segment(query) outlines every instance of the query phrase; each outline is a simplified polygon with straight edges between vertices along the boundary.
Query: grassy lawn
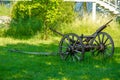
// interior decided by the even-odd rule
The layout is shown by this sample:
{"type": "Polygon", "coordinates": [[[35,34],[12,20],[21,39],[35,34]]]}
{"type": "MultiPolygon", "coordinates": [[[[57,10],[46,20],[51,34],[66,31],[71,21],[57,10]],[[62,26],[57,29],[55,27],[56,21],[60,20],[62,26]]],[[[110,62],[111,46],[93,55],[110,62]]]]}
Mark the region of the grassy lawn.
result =
{"type": "MultiPolygon", "coordinates": [[[[58,53],[58,46],[60,39],[61,38],[55,37],[51,37],[51,39],[47,40],[40,40],[39,38],[32,36],[32,38],[28,39],[17,39],[13,37],[0,37],[0,80],[119,80],[120,78],[120,39],[119,41],[120,35],[120,24],[117,28],[113,23],[112,27],[105,29],[105,32],[109,33],[112,37],[114,41],[115,45],[115,49],[114,56],[110,59],[106,60],[96,59],[97,58],[91,56],[88,52],[86,56],[85,54],[85,60],[81,62],[73,62],[65,61],[61,60],[60,56],[59,55],[53,56],[49,56],[35,55],[19,53],[12,52],[8,51],[11,49],[15,49],[34,52],[52,52],[56,54],[58,53]]],[[[98,27],[96,26],[101,26],[101,25],[103,22],[95,26],[95,24],[89,23],[88,23],[85,21],[81,22],[77,21],[72,24],[68,25],[69,24],[64,24],[61,26],[67,26],[65,27],[61,27],[61,32],[64,33],[73,32],[78,34],[82,34],[83,33],[88,35],[93,33],[98,27]],[[86,22],[87,23],[87,27],[86,24],[86,22]],[[69,30],[68,28],[69,26],[69,30]]],[[[0,16],[4,16],[5,15],[10,16],[9,11],[10,13],[10,9],[8,9],[3,5],[1,6],[0,7],[0,16]]],[[[0,36],[2,33],[0,32],[1,33],[0,36]]]]}
{"type": "MultiPolygon", "coordinates": [[[[85,56],[85,60],[81,62],[74,62],[64,61],[60,59],[60,56],[47,56],[35,55],[25,54],[21,53],[9,52],[9,49],[16,49],[28,51],[49,52],[53,52],[57,54],[58,48],[58,44],[60,40],[60,38],[54,38],[50,40],[39,40],[38,38],[34,38],[26,40],[23,40],[11,38],[5,37],[7,38],[1,37],[0,40],[0,80],[119,80],[120,76],[120,40],[119,42],[120,33],[119,27],[117,30],[108,28],[106,31],[107,32],[112,36],[115,43],[115,52],[113,58],[112,58],[108,60],[103,60],[97,59],[93,57],[89,56],[85,56]]],[[[85,30],[89,30],[90,29],[84,28],[85,32],[89,33],[85,30]]],[[[92,31],[94,31],[95,30],[90,30],[92,31]]]]}
{"type": "MultiPolygon", "coordinates": [[[[0,37],[0,80],[119,80],[120,76],[120,43],[119,39],[120,35],[120,27],[117,28],[112,25],[113,27],[108,28],[104,31],[107,32],[112,36],[115,43],[115,52],[113,58],[112,58],[108,60],[103,60],[97,59],[89,55],[91,54],[87,53],[86,57],[85,55],[85,60],[81,62],[73,62],[65,61],[61,60],[60,56],[59,55],[55,56],[47,56],[35,55],[19,53],[12,52],[8,51],[11,49],[15,49],[27,51],[40,52],[52,52],[56,54],[57,54],[58,50],[58,46],[60,39],[61,38],[56,38],[54,37],[49,40],[41,40],[38,38],[34,37],[31,39],[24,40],[20,39],[16,39],[11,37],[0,37]]],[[[84,33],[88,35],[94,32],[98,27],[91,23],[87,23],[88,27],[86,25],[86,21],[80,22],[77,21],[72,24],[69,25],[67,24],[62,25],[65,26],[67,25],[67,27],[63,27],[62,32],[63,33],[73,32],[79,34],[80,34],[84,33]],[[69,26],[69,30],[68,28],[69,26]]],[[[7,13],[11,10],[7,9],[3,4],[0,9],[0,14],[2,17],[4,13],[4,15],[10,15],[7,13]],[[4,12],[3,10],[4,8],[4,12]]],[[[101,22],[100,25],[98,26],[101,26],[101,22]]]]}

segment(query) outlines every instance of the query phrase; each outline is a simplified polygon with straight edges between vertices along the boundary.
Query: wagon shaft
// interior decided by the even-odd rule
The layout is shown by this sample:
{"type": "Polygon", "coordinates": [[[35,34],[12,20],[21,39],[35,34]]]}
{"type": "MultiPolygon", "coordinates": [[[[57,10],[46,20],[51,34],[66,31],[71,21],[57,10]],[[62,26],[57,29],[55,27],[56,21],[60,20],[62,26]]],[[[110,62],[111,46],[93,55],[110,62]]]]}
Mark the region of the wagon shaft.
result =
{"type": "Polygon", "coordinates": [[[57,31],[52,28],[49,28],[50,30],[62,36],[63,36],[65,35],[57,31]]]}
{"type": "Polygon", "coordinates": [[[105,24],[96,30],[96,32],[91,35],[94,36],[95,36],[107,27],[108,24],[114,20],[112,19],[110,20],[105,24]]]}

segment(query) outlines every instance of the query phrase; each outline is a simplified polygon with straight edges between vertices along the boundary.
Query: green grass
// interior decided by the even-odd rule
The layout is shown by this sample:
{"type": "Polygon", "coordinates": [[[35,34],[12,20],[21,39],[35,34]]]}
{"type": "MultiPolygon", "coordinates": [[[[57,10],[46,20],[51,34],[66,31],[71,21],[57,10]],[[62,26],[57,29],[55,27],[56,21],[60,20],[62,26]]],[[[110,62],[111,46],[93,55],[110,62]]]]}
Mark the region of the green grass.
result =
{"type": "Polygon", "coordinates": [[[59,56],[46,56],[34,55],[18,53],[14,53],[7,51],[10,49],[16,49],[30,51],[39,51],[43,52],[44,51],[53,52],[57,53],[58,47],[58,39],[54,39],[53,41],[47,40],[49,41],[43,41],[35,39],[27,40],[17,40],[9,38],[0,38],[0,43],[1,41],[0,48],[0,80],[75,80],[92,80],[119,80],[120,72],[120,68],[119,70],[120,65],[120,61],[119,57],[120,57],[119,51],[120,53],[119,47],[115,47],[116,50],[115,53],[114,57],[112,59],[103,61],[102,60],[94,59],[93,57],[87,56],[83,62],[74,62],[62,61],[59,56]],[[55,42],[57,43],[54,43],[55,42]]]}
{"type": "MultiPolygon", "coordinates": [[[[39,35],[37,35],[29,39],[25,40],[12,38],[10,37],[0,37],[0,80],[119,80],[120,76],[120,43],[119,39],[120,35],[120,26],[112,22],[110,25],[112,26],[107,28],[104,31],[110,34],[112,37],[114,41],[115,45],[115,52],[113,58],[106,60],[97,59],[89,55],[89,53],[86,53],[85,60],[81,62],[73,62],[65,61],[61,60],[60,56],[59,55],[55,56],[48,56],[34,55],[19,53],[11,52],[8,50],[12,49],[15,49],[28,51],[45,52],[53,52],[57,54],[59,41],[60,41],[60,36],[58,37],[52,37],[48,40],[41,40],[39,39],[39,35]],[[86,55],[88,54],[89,56],[86,55]]],[[[61,30],[61,32],[66,33],[73,32],[79,34],[79,35],[83,33],[87,35],[91,34],[103,23],[104,25],[104,22],[100,23],[95,23],[94,26],[92,22],[86,22],[85,24],[84,20],[80,22],[78,21],[80,20],[76,20],[75,22],[68,25],[64,24],[67,27],[62,27],[61,30]],[[69,30],[68,28],[69,26],[69,30]]]]}
{"type": "Polygon", "coordinates": [[[0,16],[10,16],[10,12],[11,8],[9,8],[3,4],[0,4],[0,16]]]}
{"type": "MultiPolygon", "coordinates": [[[[85,57],[85,60],[82,62],[74,62],[62,61],[59,56],[47,56],[33,55],[18,53],[14,53],[7,51],[10,49],[16,49],[29,51],[48,52],[53,52],[57,53],[58,47],[58,42],[57,40],[51,41],[42,41],[34,39],[28,40],[16,40],[9,38],[0,38],[1,45],[0,48],[0,80],[75,80],[73,79],[77,80],[81,79],[82,80],[91,80],[89,79],[96,80],[119,80],[120,72],[120,68],[119,70],[120,64],[120,58],[119,60],[120,55],[119,53],[120,51],[119,46],[114,48],[116,49],[114,57],[110,60],[103,61],[101,60],[97,60],[89,56],[85,57]],[[57,43],[54,43],[55,42],[57,43]]],[[[119,42],[118,44],[120,44],[119,42]]]]}

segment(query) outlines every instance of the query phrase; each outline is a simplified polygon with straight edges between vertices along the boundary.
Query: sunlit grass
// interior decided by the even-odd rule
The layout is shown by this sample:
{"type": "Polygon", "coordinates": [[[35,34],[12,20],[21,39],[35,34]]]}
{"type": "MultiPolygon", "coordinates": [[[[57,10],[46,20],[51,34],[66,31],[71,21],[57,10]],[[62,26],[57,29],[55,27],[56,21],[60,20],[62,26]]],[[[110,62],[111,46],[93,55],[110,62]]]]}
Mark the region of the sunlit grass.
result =
{"type": "Polygon", "coordinates": [[[0,5],[0,16],[10,16],[10,12],[11,8],[7,7],[7,5],[1,4],[0,5]]]}
{"type": "Polygon", "coordinates": [[[106,23],[110,20],[113,19],[113,21],[108,25],[111,25],[107,27],[107,29],[106,27],[104,31],[107,31],[111,33],[111,32],[115,31],[116,32],[117,31],[118,33],[120,26],[120,24],[116,23],[116,21],[114,17],[112,17],[102,18],[98,16],[98,20],[97,18],[94,22],[91,18],[88,17],[90,16],[86,17],[82,19],[76,18],[76,20],[70,24],[64,24],[62,25],[62,29],[63,33],[67,33],[72,32],[76,33],[80,35],[81,34],[87,35],[91,35],[93,33],[100,27],[106,23]]]}
{"type": "MultiPolygon", "coordinates": [[[[90,55],[86,55],[85,58],[85,60],[81,62],[73,62],[65,61],[61,60],[60,56],[59,55],[53,56],[49,56],[33,55],[20,53],[12,52],[8,51],[11,49],[15,49],[28,51],[39,52],[52,52],[56,54],[58,53],[58,46],[61,36],[54,36],[56,37],[51,36],[48,40],[43,40],[39,37],[40,35],[41,34],[36,35],[31,38],[27,39],[19,39],[8,37],[0,37],[0,80],[119,80],[120,72],[120,47],[120,43],[119,39],[120,35],[120,26],[113,21],[113,22],[110,23],[110,27],[108,26],[104,31],[111,35],[112,39],[113,38],[115,45],[115,52],[113,58],[106,60],[96,59],[90,55]]],[[[66,33],[73,32],[79,35],[83,34],[86,35],[90,35],[96,31],[99,27],[100,26],[107,22],[108,20],[96,22],[88,21],[87,19],[83,19],[83,20],[76,19],[73,23],[69,24],[64,24],[64,27],[61,27],[61,31],[59,32],[66,33]]],[[[88,54],[90,53],[85,53],[88,54]]]]}

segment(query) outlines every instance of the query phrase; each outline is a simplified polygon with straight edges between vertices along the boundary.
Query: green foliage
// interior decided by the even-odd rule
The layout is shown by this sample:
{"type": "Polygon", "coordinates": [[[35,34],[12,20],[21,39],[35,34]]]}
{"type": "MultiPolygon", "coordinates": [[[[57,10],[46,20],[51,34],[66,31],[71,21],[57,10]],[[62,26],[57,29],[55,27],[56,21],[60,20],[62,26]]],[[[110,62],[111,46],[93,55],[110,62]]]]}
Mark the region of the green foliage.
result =
{"type": "MultiPolygon", "coordinates": [[[[38,25],[40,21],[43,24],[39,26],[41,29],[41,31],[40,32],[44,34],[44,36],[45,34],[47,39],[48,36],[46,35],[48,35],[50,31],[48,30],[50,26],[57,26],[63,23],[67,23],[72,21],[74,18],[74,14],[73,10],[72,6],[73,8],[73,3],[67,3],[62,1],[64,0],[34,0],[30,1],[20,1],[15,4],[12,9],[12,15],[11,15],[14,21],[16,21],[17,24],[18,22],[18,26],[20,22],[22,26],[23,23],[23,29],[24,27],[25,22],[23,21],[27,21],[35,19],[38,23],[37,23],[38,25]]],[[[33,25],[31,26],[34,27],[34,23],[28,23],[33,25]]],[[[27,31],[26,31],[27,33],[29,32],[27,31]]],[[[34,30],[33,32],[35,32],[34,30]]]]}
{"type": "Polygon", "coordinates": [[[11,36],[12,37],[21,39],[22,38],[26,39],[29,38],[34,35],[40,31],[41,31],[42,23],[40,20],[33,18],[35,19],[24,20],[26,21],[18,20],[20,21],[16,23],[13,21],[11,21],[10,25],[11,27],[10,28],[6,30],[5,35],[6,36],[11,36]]]}
{"type": "Polygon", "coordinates": [[[48,23],[54,23],[56,20],[57,19],[61,18],[62,20],[66,21],[65,17],[66,19],[67,17],[69,21],[71,19],[68,17],[72,16],[71,17],[73,16],[73,11],[71,7],[72,5],[72,3],[68,3],[64,2],[61,0],[34,0],[29,2],[23,1],[18,2],[13,6],[12,13],[12,18],[16,20],[22,19],[23,20],[24,20],[35,17],[40,19],[47,24],[48,23]]]}

